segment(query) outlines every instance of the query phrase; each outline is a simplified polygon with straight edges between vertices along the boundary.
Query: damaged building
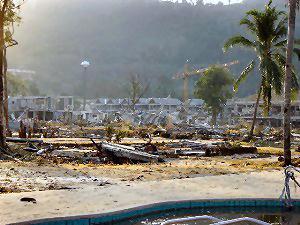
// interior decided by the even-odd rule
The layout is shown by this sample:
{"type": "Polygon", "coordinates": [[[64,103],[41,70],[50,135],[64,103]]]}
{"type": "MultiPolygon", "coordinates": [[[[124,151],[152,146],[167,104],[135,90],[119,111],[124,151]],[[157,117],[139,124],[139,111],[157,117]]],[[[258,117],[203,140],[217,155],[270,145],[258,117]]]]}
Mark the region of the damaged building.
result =
{"type": "Polygon", "coordinates": [[[15,120],[19,118],[30,119],[36,118],[40,120],[48,121],[53,120],[57,120],[61,117],[65,116],[67,114],[72,114],[74,107],[74,101],[72,96],[60,96],[56,97],[46,96],[20,96],[16,97],[9,97],[8,102],[8,106],[10,115],[12,120],[15,120]]]}
{"type": "MultiPolygon", "coordinates": [[[[173,98],[141,98],[134,106],[135,110],[139,111],[150,112],[154,112],[161,109],[168,111],[166,112],[171,112],[175,111],[181,107],[182,103],[179,99],[173,98]]],[[[100,111],[109,113],[113,112],[117,112],[125,110],[125,111],[130,109],[131,107],[131,100],[126,98],[114,99],[102,98],[98,98],[100,99],[96,99],[92,105],[100,111]]]]}
{"type": "MultiPolygon", "coordinates": [[[[132,108],[134,107],[136,113],[140,114],[141,118],[147,118],[152,116],[152,114],[157,116],[162,115],[167,115],[177,113],[181,111],[184,106],[183,102],[176,98],[166,97],[168,98],[142,98],[133,106],[130,99],[126,98],[119,98],[115,99],[111,98],[99,98],[92,101],[89,106],[89,110],[87,118],[91,122],[96,122],[102,120],[106,117],[110,115],[115,115],[116,118],[121,113],[123,117],[124,115],[132,112],[132,108]]],[[[202,110],[203,101],[198,99],[190,99],[187,106],[189,112],[193,114],[202,110]]],[[[130,115],[127,116],[131,117],[130,115]]]]}
{"type": "MultiPolygon", "coordinates": [[[[134,107],[136,111],[151,112],[155,112],[159,110],[163,110],[170,113],[180,110],[183,105],[182,101],[176,98],[166,97],[168,98],[142,98],[136,103],[134,107]]],[[[129,110],[131,106],[131,100],[126,98],[115,99],[107,98],[100,98],[95,100],[91,104],[91,108],[97,108],[97,110],[103,112],[110,113],[129,110]]],[[[188,106],[190,111],[196,112],[202,109],[203,101],[199,99],[190,99],[188,106]]]]}
{"type": "MultiPolygon", "coordinates": [[[[224,109],[224,114],[227,119],[229,124],[234,124],[238,123],[238,121],[242,119],[246,121],[252,121],[255,105],[256,102],[243,99],[235,99],[227,102],[227,103],[224,109]]],[[[257,119],[258,123],[274,127],[282,126],[283,122],[284,102],[282,101],[276,101],[272,102],[271,110],[267,116],[263,114],[263,102],[261,101],[259,106],[258,111],[257,119]]],[[[295,127],[300,126],[300,101],[293,101],[291,106],[292,124],[295,127]]]]}

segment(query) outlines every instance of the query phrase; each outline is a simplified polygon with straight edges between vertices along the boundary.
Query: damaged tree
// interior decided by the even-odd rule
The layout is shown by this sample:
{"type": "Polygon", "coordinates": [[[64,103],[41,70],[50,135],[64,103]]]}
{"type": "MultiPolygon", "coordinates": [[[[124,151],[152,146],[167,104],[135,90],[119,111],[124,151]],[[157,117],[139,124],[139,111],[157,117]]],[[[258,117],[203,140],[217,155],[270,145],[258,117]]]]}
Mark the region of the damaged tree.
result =
{"type": "Polygon", "coordinates": [[[133,111],[135,111],[135,106],[148,90],[149,86],[149,84],[148,82],[144,85],[141,80],[139,75],[137,74],[131,74],[129,78],[130,84],[130,96],[128,102],[129,108],[133,111]]]}
{"type": "Polygon", "coordinates": [[[8,27],[15,22],[16,19],[20,17],[17,16],[17,11],[19,10],[21,5],[24,1],[21,2],[21,4],[17,4],[12,0],[1,0],[0,3],[0,44],[1,48],[0,59],[0,147],[4,148],[6,146],[6,142],[5,138],[6,136],[5,132],[4,113],[4,107],[5,103],[4,94],[4,85],[5,63],[5,53],[6,49],[5,44],[5,39],[6,27],[8,27]]]}

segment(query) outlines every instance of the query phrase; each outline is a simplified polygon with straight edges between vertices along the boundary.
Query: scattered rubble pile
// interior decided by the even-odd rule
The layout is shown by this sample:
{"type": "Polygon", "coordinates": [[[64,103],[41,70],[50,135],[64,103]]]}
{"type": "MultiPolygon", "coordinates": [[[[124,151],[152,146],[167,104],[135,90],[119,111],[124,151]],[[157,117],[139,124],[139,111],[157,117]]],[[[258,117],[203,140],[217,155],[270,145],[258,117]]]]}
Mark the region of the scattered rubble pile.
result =
{"type": "Polygon", "coordinates": [[[78,147],[72,148],[61,145],[54,146],[37,139],[8,138],[8,141],[13,148],[13,157],[18,160],[32,160],[38,157],[44,158],[58,162],[74,162],[86,164],[90,163],[94,164],[115,163],[113,164],[134,163],[158,163],[166,161],[173,158],[200,156],[206,157],[219,156],[224,156],[238,154],[257,154],[257,147],[245,147],[238,144],[232,144],[228,142],[216,140],[217,141],[185,140],[176,140],[167,142],[163,142],[154,144],[150,141],[142,144],[117,144],[98,139],[91,139],[89,140],[93,147],[83,147],[78,143],[78,147]]]}
{"type": "MultiPolygon", "coordinates": [[[[249,171],[253,169],[272,168],[283,165],[280,159],[283,152],[280,148],[273,148],[281,145],[281,131],[266,127],[255,133],[254,138],[247,143],[243,141],[247,128],[225,127],[213,128],[205,126],[181,124],[162,127],[154,125],[135,125],[125,122],[110,123],[104,126],[76,125],[49,122],[41,124],[28,134],[29,130],[13,133],[12,137],[7,138],[8,148],[2,149],[3,153],[0,158],[7,160],[9,167],[3,166],[0,170],[4,173],[0,178],[0,193],[5,193],[38,190],[54,190],[80,188],[82,184],[98,186],[103,186],[109,183],[106,179],[113,177],[123,181],[138,181],[164,179],[178,179],[199,176],[203,174],[222,174],[249,171]],[[26,169],[27,165],[33,165],[34,168],[26,169]]],[[[299,152],[300,131],[293,130],[293,147],[299,152]]],[[[299,164],[300,153],[293,152],[294,162],[299,164]]]]}
{"type": "MultiPolygon", "coordinates": [[[[217,128],[213,128],[207,125],[195,125],[184,123],[162,127],[155,125],[135,125],[129,122],[122,121],[109,123],[104,126],[96,126],[88,124],[64,124],[60,122],[49,122],[36,124],[30,134],[25,125],[21,123],[20,131],[7,139],[8,143],[13,147],[10,151],[5,149],[7,159],[22,160],[32,160],[39,157],[44,158],[58,162],[70,162],[99,164],[112,163],[116,164],[131,163],[160,163],[171,159],[185,157],[200,157],[229,156],[237,154],[258,154],[256,147],[265,146],[280,147],[282,132],[273,128],[265,127],[255,132],[255,136],[250,141],[250,145],[241,144],[247,132],[246,126],[234,127],[225,126],[217,128]]],[[[297,143],[300,142],[300,132],[294,129],[293,138],[294,146],[298,147],[297,143]]]]}
{"type": "Polygon", "coordinates": [[[237,154],[256,154],[257,152],[257,148],[255,147],[250,147],[242,146],[239,144],[230,144],[229,142],[219,141],[207,143],[196,142],[194,141],[184,140],[184,141],[174,144],[175,143],[167,145],[175,149],[175,154],[177,154],[183,156],[193,156],[191,155],[199,156],[203,156],[207,157],[214,156],[225,156],[237,154]]]}

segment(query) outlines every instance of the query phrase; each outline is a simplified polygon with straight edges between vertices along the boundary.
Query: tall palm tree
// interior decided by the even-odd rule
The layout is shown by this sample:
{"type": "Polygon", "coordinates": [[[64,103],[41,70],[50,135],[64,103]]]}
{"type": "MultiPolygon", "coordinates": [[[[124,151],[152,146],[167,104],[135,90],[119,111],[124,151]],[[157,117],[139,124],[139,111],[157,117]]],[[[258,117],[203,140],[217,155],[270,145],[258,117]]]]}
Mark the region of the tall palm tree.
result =
{"type": "Polygon", "coordinates": [[[290,165],[291,163],[291,140],[290,142],[291,136],[291,96],[292,74],[292,57],[294,45],[295,25],[296,11],[296,7],[299,7],[299,0],[289,0],[289,5],[288,28],[288,37],[286,53],[286,62],[284,82],[284,122],[283,126],[284,134],[284,153],[285,165],[290,165]]]}
{"type": "MultiPolygon", "coordinates": [[[[257,94],[257,97],[254,110],[252,125],[249,134],[250,138],[253,134],[260,100],[261,96],[263,99],[264,113],[268,114],[271,106],[272,91],[279,95],[282,91],[283,87],[283,82],[285,70],[285,63],[284,48],[286,44],[286,40],[287,30],[286,25],[287,21],[287,17],[285,12],[277,10],[276,7],[271,7],[272,0],[267,4],[262,12],[261,11],[254,9],[247,12],[245,17],[240,21],[240,25],[245,26],[250,34],[249,38],[241,35],[230,38],[224,45],[224,51],[226,51],[230,48],[236,46],[245,47],[254,51],[256,55],[254,59],[247,65],[241,73],[239,78],[235,81],[234,86],[235,92],[238,88],[238,87],[256,67],[256,64],[260,74],[260,83],[257,94]]],[[[294,86],[297,86],[296,74],[292,71],[292,77],[294,81],[294,86]]]]}

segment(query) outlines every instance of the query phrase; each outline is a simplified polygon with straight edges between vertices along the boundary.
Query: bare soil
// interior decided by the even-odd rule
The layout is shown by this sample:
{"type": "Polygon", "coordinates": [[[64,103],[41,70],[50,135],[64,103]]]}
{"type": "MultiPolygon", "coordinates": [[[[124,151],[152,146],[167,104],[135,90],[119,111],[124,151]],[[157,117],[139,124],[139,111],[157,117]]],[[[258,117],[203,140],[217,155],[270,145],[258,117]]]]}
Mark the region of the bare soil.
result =
{"type": "Polygon", "coordinates": [[[41,158],[32,162],[16,162],[8,161],[0,163],[0,193],[25,192],[50,190],[73,189],[81,188],[87,185],[93,185],[97,186],[112,185],[122,182],[133,182],[156,181],[176,179],[190,178],[202,176],[211,176],[227,174],[232,174],[281,168],[281,163],[277,161],[277,157],[255,158],[247,156],[210,157],[189,158],[187,157],[170,160],[169,162],[154,164],[128,164],[118,165],[61,163],[57,163],[41,158]]]}

